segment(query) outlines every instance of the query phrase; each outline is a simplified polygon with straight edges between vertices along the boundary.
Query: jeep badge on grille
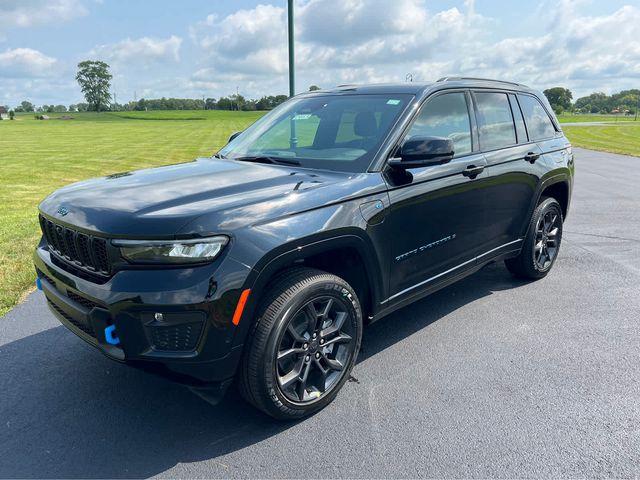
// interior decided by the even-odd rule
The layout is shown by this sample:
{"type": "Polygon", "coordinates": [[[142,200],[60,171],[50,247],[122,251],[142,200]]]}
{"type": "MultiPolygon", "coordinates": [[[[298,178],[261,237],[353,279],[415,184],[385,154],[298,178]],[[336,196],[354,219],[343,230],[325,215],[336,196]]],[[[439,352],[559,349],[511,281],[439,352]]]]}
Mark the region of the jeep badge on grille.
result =
{"type": "Polygon", "coordinates": [[[57,209],[57,213],[61,215],[62,216],[66,216],[69,212],[69,211],[66,207],[62,206],[61,206],[57,209]]]}

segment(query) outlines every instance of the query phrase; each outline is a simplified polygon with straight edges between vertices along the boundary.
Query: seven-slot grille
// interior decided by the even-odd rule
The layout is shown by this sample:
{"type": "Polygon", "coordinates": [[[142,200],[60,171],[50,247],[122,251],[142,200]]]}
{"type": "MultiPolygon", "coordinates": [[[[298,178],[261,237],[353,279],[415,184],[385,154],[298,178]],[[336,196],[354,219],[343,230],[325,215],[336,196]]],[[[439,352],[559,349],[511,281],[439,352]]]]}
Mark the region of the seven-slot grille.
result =
{"type": "Polygon", "coordinates": [[[106,275],[110,275],[110,265],[107,253],[107,243],[105,239],[84,234],[63,226],[56,224],[41,216],[40,221],[42,231],[47,241],[50,250],[66,260],[89,271],[96,272],[106,275]]]}

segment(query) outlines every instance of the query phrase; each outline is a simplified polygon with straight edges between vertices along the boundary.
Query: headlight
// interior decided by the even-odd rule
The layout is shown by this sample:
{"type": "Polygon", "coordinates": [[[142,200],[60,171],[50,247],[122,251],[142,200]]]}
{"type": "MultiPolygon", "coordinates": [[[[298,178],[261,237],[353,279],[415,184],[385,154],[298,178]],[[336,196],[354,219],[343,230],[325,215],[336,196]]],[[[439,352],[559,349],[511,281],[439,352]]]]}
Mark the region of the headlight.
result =
{"type": "Polygon", "coordinates": [[[214,260],[228,242],[229,238],[225,236],[216,236],[207,238],[183,240],[114,240],[112,244],[120,248],[121,254],[124,258],[134,263],[162,263],[177,264],[206,262],[214,260]]]}

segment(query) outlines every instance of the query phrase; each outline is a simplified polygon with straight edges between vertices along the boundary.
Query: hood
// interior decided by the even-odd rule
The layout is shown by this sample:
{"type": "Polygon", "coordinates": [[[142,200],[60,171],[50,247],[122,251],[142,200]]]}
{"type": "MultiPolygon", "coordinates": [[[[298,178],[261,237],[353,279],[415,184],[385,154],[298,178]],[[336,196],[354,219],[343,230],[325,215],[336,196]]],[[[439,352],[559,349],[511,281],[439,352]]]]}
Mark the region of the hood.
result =
{"type": "Polygon", "coordinates": [[[196,220],[203,215],[223,216],[233,211],[255,212],[252,221],[260,221],[284,213],[282,206],[287,205],[287,211],[309,209],[322,204],[324,195],[316,196],[307,194],[328,185],[349,180],[353,174],[302,169],[295,167],[279,166],[210,158],[202,158],[188,163],[122,173],[76,183],[58,190],[45,199],[40,205],[41,212],[56,222],[109,236],[150,237],[159,238],[190,234],[182,228],[191,224],[197,232],[196,220]]]}

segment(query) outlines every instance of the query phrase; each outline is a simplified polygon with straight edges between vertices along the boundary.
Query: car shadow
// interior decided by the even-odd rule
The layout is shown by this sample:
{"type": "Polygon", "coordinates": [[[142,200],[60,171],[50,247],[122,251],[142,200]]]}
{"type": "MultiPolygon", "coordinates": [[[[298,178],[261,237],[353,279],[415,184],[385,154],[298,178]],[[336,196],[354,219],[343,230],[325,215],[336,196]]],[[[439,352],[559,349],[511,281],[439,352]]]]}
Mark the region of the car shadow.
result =
{"type": "MultiPolygon", "coordinates": [[[[0,478],[58,477],[73,478],[133,478],[157,475],[178,464],[214,459],[282,433],[300,422],[278,422],[262,414],[242,401],[233,388],[218,406],[212,407],[182,386],[113,362],[98,354],[62,327],[56,327],[0,347],[0,428],[3,433],[0,439],[0,478]]],[[[461,307],[500,290],[517,287],[524,283],[512,278],[502,265],[488,266],[474,275],[434,294],[365,328],[362,351],[359,361],[365,360],[461,307]]]]}

